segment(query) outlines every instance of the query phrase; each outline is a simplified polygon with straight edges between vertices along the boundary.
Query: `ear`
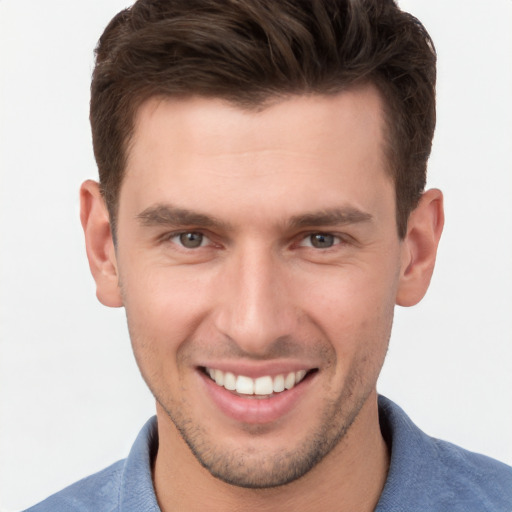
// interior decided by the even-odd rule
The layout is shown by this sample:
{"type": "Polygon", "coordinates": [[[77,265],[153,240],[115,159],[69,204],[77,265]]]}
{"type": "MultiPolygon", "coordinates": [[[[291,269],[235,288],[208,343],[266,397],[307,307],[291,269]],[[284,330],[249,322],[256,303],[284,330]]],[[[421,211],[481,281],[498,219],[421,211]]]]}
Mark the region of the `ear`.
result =
{"type": "Polygon", "coordinates": [[[116,258],[108,211],[98,185],[95,181],[89,180],[82,184],[80,191],[80,217],[85,237],[86,248],[90,269],[96,283],[96,296],[102,304],[112,307],[119,307],[123,305],[120,291],[116,258]]]}
{"type": "Polygon", "coordinates": [[[423,297],[428,289],[434,268],[438,246],[444,223],[443,196],[440,190],[432,189],[423,194],[418,205],[409,216],[406,236],[402,243],[402,259],[399,283],[396,300],[397,305],[410,306],[417,304],[423,297]]]}

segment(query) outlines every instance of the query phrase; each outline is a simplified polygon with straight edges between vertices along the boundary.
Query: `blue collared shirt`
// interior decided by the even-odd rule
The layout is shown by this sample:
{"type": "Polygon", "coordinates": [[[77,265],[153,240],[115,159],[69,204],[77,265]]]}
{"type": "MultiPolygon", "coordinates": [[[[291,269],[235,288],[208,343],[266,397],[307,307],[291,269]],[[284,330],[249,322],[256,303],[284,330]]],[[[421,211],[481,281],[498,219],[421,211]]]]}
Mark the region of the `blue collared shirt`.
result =
{"type": "MultiPolygon", "coordinates": [[[[379,396],[379,412],[382,433],[391,451],[391,459],[388,477],[375,512],[512,512],[512,468],[488,457],[469,452],[452,444],[429,437],[416,427],[400,407],[384,397],[379,396]]],[[[27,512],[160,512],[153,487],[151,469],[158,442],[156,417],[148,421],[139,434],[127,458],[70,486],[28,510],[27,512]]]]}

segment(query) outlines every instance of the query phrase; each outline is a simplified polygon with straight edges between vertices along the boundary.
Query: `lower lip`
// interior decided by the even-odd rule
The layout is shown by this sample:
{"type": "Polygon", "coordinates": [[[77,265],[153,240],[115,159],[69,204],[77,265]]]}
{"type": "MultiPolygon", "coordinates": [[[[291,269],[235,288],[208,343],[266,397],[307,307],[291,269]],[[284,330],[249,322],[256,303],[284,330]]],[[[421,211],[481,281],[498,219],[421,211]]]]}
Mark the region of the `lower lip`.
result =
{"type": "Polygon", "coordinates": [[[198,371],[205,385],[207,392],[220,411],[229,417],[239,422],[251,424],[264,424],[274,422],[291,412],[297,405],[299,401],[304,395],[314,379],[314,375],[309,375],[292,389],[273,395],[268,398],[254,398],[254,395],[247,395],[251,398],[245,398],[235,394],[218,385],[201,371],[198,371]]]}

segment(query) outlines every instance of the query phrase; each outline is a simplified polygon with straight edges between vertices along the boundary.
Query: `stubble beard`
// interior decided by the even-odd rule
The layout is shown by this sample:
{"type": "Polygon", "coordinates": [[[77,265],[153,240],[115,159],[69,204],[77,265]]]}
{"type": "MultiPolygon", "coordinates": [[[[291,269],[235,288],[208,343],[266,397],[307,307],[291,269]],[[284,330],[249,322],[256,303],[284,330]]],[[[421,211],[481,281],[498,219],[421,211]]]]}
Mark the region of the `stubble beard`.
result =
{"type": "MultiPolygon", "coordinates": [[[[143,358],[134,345],[135,356],[143,378],[160,406],[173,423],[177,431],[196,459],[212,476],[230,485],[248,489],[269,489],[289,484],[299,479],[308,473],[339,445],[350,435],[349,431],[370,396],[375,390],[376,382],[384,361],[388,346],[391,327],[390,323],[386,342],[380,345],[382,353],[377,356],[371,352],[379,345],[375,343],[366,343],[368,350],[360,354],[345,377],[343,385],[336,396],[332,396],[332,390],[326,390],[323,397],[324,403],[316,424],[297,441],[292,449],[265,451],[264,435],[272,430],[273,426],[244,426],[252,443],[247,446],[228,446],[219,443],[208,429],[208,421],[200,422],[186,412],[193,409],[184,398],[187,394],[185,390],[181,394],[181,399],[177,401],[164,389],[160,388],[144,370],[143,358]],[[324,398],[331,394],[331,398],[324,398]]],[[[336,355],[328,344],[317,343],[314,350],[324,352],[322,371],[335,371],[336,363],[336,355]]],[[[183,366],[187,366],[187,356],[183,355],[178,358],[183,366]]],[[[148,348],[152,343],[144,343],[148,348]]]]}
{"type": "MultiPolygon", "coordinates": [[[[372,386],[354,400],[355,381],[360,379],[353,379],[338,398],[327,403],[315,430],[300,440],[294,450],[283,450],[271,453],[267,453],[253,446],[239,447],[235,450],[230,450],[223,446],[219,446],[209,436],[204,428],[182,414],[186,407],[167,407],[164,400],[155,397],[172,422],[198,462],[214,477],[230,485],[250,489],[268,489],[286,485],[299,479],[310,471],[343,440],[372,391],[372,386]]],[[[264,427],[253,427],[252,432],[255,437],[264,433],[264,427]]]]}

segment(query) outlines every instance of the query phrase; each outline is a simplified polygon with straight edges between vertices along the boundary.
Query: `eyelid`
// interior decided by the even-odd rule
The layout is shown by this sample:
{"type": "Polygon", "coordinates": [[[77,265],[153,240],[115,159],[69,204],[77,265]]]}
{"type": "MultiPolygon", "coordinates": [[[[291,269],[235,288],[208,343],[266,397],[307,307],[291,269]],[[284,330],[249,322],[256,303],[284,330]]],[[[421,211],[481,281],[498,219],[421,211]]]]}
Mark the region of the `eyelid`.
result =
{"type": "Polygon", "coordinates": [[[182,229],[166,233],[159,237],[160,241],[165,242],[170,242],[172,243],[181,249],[185,250],[190,251],[205,247],[213,244],[211,237],[206,234],[204,230],[191,228],[193,229],[182,229]],[[195,248],[189,248],[184,246],[179,240],[180,235],[188,234],[193,233],[201,235],[203,238],[201,245],[195,248]]]}
{"type": "Polygon", "coordinates": [[[346,238],[345,238],[338,233],[331,232],[327,231],[316,230],[305,233],[301,234],[300,238],[297,245],[301,247],[311,247],[318,250],[327,250],[332,248],[342,243],[346,242],[346,238]],[[313,247],[311,243],[307,244],[305,243],[314,235],[333,236],[334,240],[333,246],[327,248],[321,249],[313,247]]]}

